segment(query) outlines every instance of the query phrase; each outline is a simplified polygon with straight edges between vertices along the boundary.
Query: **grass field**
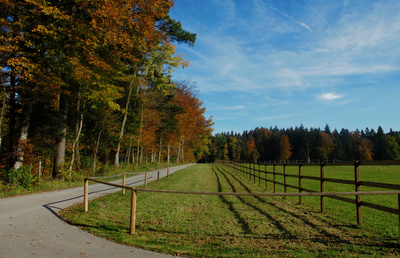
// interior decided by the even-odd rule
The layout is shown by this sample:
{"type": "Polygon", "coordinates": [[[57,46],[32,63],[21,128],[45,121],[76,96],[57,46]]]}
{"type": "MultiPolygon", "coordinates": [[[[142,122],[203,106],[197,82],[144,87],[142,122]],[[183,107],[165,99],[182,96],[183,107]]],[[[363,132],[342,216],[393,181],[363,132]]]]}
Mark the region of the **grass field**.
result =
{"type": "MultiPolygon", "coordinates": [[[[357,226],[354,215],[340,202],[333,200],[326,201],[326,213],[322,214],[318,211],[319,205],[315,197],[303,197],[304,205],[297,205],[298,198],[234,196],[188,195],[144,192],[138,192],[136,233],[133,237],[129,235],[130,194],[123,195],[118,193],[89,202],[89,212],[84,213],[82,204],[62,211],[61,215],[72,223],[95,234],[116,242],[160,252],[183,256],[202,257],[252,257],[281,256],[311,257],[320,256],[399,256],[400,252],[398,216],[384,217],[384,212],[378,212],[376,225],[371,227],[367,219],[370,215],[370,209],[365,209],[364,215],[365,219],[363,226],[357,226]]],[[[219,165],[202,164],[194,166],[173,174],[168,178],[149,184],[147,188],[160,189],[215,192],[264,192],[264,187],[247,180],[242,175],[227,167],[219,165]]],[[[314,173],[312,170],[304,173],[314,173]]]]}

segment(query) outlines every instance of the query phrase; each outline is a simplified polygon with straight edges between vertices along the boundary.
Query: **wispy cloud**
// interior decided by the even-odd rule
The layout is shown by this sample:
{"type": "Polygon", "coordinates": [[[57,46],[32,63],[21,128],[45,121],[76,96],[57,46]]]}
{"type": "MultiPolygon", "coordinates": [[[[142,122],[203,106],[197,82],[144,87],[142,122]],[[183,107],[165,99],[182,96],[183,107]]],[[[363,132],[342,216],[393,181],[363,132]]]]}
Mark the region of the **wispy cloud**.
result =
{"type": "Polygon", "coordinates": [[[220,109],[227,110],[238,110],[246,108],[244,107],[246,106],[237,105],[235,106],[229,106],[223,107],[220,109]]]}
{"type": "Polygon", "coordinates": [[[304,0],[305,2],[318,17],[320,17],[320,19],[326,23],[337,35],[338,36],[342,39],[345,44],[348,45],[348,43],[330,24],[330,23],[327,22],[326,19],[325,19],[311,6],[307,0],[304,0]]]}
{"type": "Polygon", "coordinates": [[[329,101],[337,99],[343,98],[344,96],[340,94],[330,93],[327,93],[319,95],[319,97],[320,99],[329,101]]]}
{"type": "MultiPolygon", "coordinates": [[[[330,120],[335,116],[338,123],[347,119],[338,109],[348,110],[363,101],[371,94],[374,98],[385,96],[394,96],[393,92],[400,92],[397,86],[400,64],[400,0],[351,1],[345,0],[330,1],[316,0],[290,1],[256,0],[243,1],[235,0],[204,0],[202,1],[176,1],[176,6],[181,6],[178,18],[188,30],[197,33],[197,41],[194,48],[179,45],[191,63],[190,67],[184,70],[179,69],[177,73],[181,79],[189,78],[196,81],[202,96],[206,97],[205,104],[215,115],[214,119],[230,121],[238,127],[244,127],[242,121],[248,119],[260,126],[259,118],[267,120],[269,124],[279,120],[281,124],[305,123],[312,120],[308,113],[288,116],[281,120],[283,114],[289,114],[300,107],[307,112],[315,114],[319,112],[326,114],[331,110],[330,120]],[[362,86],[363,97],[350,99],[346,96],[358,96],[362,86]],[[273,114],[269,118],[265,114],[273,114]]],[[[362,110],[358,121],[365,123],[362,110]]],[[[393,100],[395,106],[394,110],[398,110],[398,101],[393,100]]],[[[382,113],[389,113],[389,108],[382,113]]]]}
{"type": "Polygon", "coordinates": [[[232,110],[241,110],[246,108],[245,106],[241,105],[231,105],[233,106],[227,105],[222,105],[219,104],[215,105],[211,108],[207,108],[210,110],[223,110],[227,111],[232,110]]]}
{"type": "Polygon", "coordinates": [[[313,32],[313,30],[306,24],[297,20],[291,16],[283,12],[278,9],[271,6],[270,7],[271,9],[276,11],[278,12],[287,18],[294,21],[295,22],[305,28],[311,32],[313,32]]]}
{"type": "Polygon", "coordinates": [[[302,22],[300,22],[296,20],[294,21],[299,24],[311,32],[313,32],[313,30],[306,24],[302,22]]]}

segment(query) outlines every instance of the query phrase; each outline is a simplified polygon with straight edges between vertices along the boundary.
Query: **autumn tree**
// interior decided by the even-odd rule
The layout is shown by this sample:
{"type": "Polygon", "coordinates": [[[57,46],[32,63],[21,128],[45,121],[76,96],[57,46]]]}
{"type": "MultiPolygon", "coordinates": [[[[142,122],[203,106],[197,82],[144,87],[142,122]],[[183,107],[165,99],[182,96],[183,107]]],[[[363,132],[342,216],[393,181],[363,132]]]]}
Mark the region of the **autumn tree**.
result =
{"type": "Polygon", "coordinates": [[[320,132],[319,137],[319,144],[317,148],[319,153],[319,158],[324,159],[328,159],[334,148],[334,144],[332,139],[330,135],[328,133],[324,132],[320,132]]]}
{"type": "MultiPolygon", "coordinates": [[[[133,152],[132,143],[134,138],[144,140],[141,149],[147,148],[154,152],[154,144],[156,140],[159,160],[162,154],[163,137],[172,132],[173,127],[178,124],[172,110],[178,106],[172,103],[171,90],[175,88],[171,78],[173,69],[188,65],[171,43],[175,42],[193,45],[197,35],[182,29],[180,23],[167,15],[174,2],[168,0],[90,1],[77,1],[45,2],[37,0],[27,2],[21,1],[3,0],[0,10],[0,66],[2,70],[1,119],[1,157],[12,157],[8,162],[10,167],[20,168],[28,154],[25,147],[32,142],[36,155],[43,155],[55,157],[53,175],[57,177],[69,156],[69,170],[79,164],[80,151],[86,155],[93,154],[94,168],[99,153],[107,163],[114,149],[116,154],[114,160],[118,162],[121,147],[133,152]],[[150,98],[154,95],[158,98],[155,102],[150,98]],[[32,135],[32,140],[28,139],[28,132],[32,135]],[[66,151],[71,155],[66,157],[66,151]],[[153,119],[153,126],[149,121],[153,119]],[[129,132],[125,134],[127,127],[129,132]]],[[[134,155],[125,153],[125,157],[134,155]]]]}
{"type": "Polygon", "coordinates": [[[373,144],[371,140],[364,138],[360,140],[358,148],[358,159],[361,160],[370,161],[373,159],[372,156],[373,144]]]}
{"type": "Polygon", "coordinates": [[[184,111],[176,116],[178,124],[177,128],[178,128],[175,138],[174,144],[177,149],[177,160],[180,161],[185,159],[185,153],[189,154],[186,160],[192,160],[199,157],[193,156],[197,149],[204,144],[204,139],[211,134],[213,122],[211,118],[205,118],[204,114],[206,110],[201,101],[195,96],[193,86],[189,84],[189,82],[183,81],[178,83],[175,92],[174,103],[184,111]]]}
{"type": "Polygon", "coordinates": [[[251,134],[247,142],[247,153],[249,160],[256,162],[259,156],[259,154],[257,150],[254,137],[251,134]]]}
{"type": "Polygon", "coordinates": [[[289,159],[290,158],[292,153],[291,150],[292,148],[289,139],[290,138],[286,135],[282,135],[280,138],[280,154],[279,159],[284,161],[289,159]]]}

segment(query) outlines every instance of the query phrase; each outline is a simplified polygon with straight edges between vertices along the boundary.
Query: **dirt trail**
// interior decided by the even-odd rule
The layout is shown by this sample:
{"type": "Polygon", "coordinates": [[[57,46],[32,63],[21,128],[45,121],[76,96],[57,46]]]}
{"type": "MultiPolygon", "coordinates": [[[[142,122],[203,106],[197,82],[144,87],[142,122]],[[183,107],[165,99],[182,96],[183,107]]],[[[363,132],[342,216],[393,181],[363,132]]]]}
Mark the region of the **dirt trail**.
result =
{"type": "MultiPolygon", "coordinates": [[[[167,255],[121,245],[106,240],[92,235],[66,223],[59,216],[59,211],[74,204],[83,202],[83,187],[71,189],[0,199],[0,257],[76,257],[80,256],[91,257],[110,257],[114,256],[125,257],[172,257],[167,255]]],[[[89,186],[89,199],[93,199],[108,194],[118,191],[120,190],[106,185],[95,184],[89,186]]],[[[135,186],[144,184],[144,174],[127,178],[126,185],[135,186]]],[[[170,173],[173,173],[193,164],[189,164],[170,168],[170,173]]],[[[157,171],[148,172],[149,182],[157,178],[157,171]]],[[[165,169],[160,170],[160,177],[165,177],[167,172],[165,169]]],[[[114,183],[120,183],[120,179],[114,183]]]]}

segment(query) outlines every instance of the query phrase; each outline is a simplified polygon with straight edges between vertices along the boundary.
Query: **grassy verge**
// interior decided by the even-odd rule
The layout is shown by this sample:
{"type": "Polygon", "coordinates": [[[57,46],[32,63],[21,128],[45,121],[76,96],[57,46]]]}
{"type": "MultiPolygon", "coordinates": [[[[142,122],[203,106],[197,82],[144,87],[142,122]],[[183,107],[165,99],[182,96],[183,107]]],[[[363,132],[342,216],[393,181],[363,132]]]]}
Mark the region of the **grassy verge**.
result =
{"type": "MultiPolygon", "coordinates": [[[[72,223],[99,236],[121,243],[159,252],[177,255],[199,257],[238,257],[295,256],[299,257],[343,255],[347,256],[364,255],[369,256],[400,255],[398,236],[382,235],[380,230],[366,227],[358,227],[342,218],[341,214],[322,214],[312,205],[299,206],[294,204],[291,199],[260,197],[222,196],[172,194],[138,192],[136,232],[134,236],[129,236],[129,225],[130,195],[118,193],[89,202],[89,212],[85,213],[81,204],[62,211],[61,215],[72,223]]],[[[221,166],[204,164],[193,166],[172,175],[168,178],[149,184],[149,188],[179,190],[217,192],[262,192],[263,188],[247,180],[230,169],[221,166]]]]}
{"type": "MultiPolygon", "coordinates": [[[[122,165],[118,168],[112,166],[104,168],[98,171],[94,176],[91,172],[83,171],[79,173],[74,172],[74,177],[69,180],[54,179],[46,177],[40,179],[36,176],[27,175],[29,178],[25,181],[29,182],[22,186],[20,183],[6,183],[0,180],[0,198],[10,197],[15,196],[41,192],[47,191],[51,191],[70,188],[82,186],[84,177],[95,176],[108,176],[117,175],[123,173],[138,173],[148,171],[152,171],[163,168],[167,167],[174,166],[174,164],[156,163],[151,163],[144,165],[139,166],[131,165],[122,165]]],[[[118,177],[112,177],[114,178],[104,179],[105,181],[114,180],[118,179],[118,177]]]]}

